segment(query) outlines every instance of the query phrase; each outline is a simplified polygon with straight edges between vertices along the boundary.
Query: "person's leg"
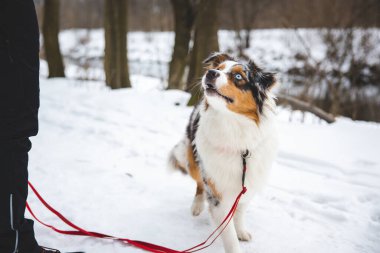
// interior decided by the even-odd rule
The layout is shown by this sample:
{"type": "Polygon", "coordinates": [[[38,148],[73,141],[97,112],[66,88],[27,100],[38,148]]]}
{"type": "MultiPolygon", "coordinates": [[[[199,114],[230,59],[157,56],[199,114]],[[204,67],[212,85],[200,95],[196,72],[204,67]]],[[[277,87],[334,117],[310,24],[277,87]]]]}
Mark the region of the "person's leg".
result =
{"type": "Polygon", "coordinates": [[[27,169],[28,161],[28,152],[32,146],[28,138],[22,139],[9,141],[0,143],[0,230],[0,252],[38,253],[41,251],[34,237],[33,226],[33,221],[24,218],[25,206],[28,191],[27,187],[28,173],[27,169]]]}
{"type": "Polygon", "coordinates": [[[28,138],[37,134],[38,129],[39,85],[38,79],[39,61],[38,55],[39,49],[39,37],[37,20],[33,0],[6,0],[1,2],[0,13],[0,252],[37,253],[41,252],[34,237],[33,226],[33,221],[24,219],[25,206],[27,197],[28,163],[28,152],[31,148],[31,144],[28,138]]]}

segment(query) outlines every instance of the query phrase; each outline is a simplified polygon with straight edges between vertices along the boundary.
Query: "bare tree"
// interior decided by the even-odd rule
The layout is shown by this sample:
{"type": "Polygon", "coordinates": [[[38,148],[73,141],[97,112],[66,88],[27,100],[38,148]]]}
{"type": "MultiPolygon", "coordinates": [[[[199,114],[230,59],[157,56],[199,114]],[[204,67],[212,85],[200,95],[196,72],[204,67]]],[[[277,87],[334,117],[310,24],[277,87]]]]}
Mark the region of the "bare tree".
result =
{"type": "MultiPolygon", "coordinates": [[[[316,1],[298,0],[285,1],[281,0],[221,0],[221,6],[219,10],[221,17],[227,17],[220,20],[220,28],[230,30],[235,29],[235,25],[236,19],[232,17],[235,8],[237,11],[237,15],[240,21],[244,20],[248,21],[252,17],[254,22],[247,22],[251,29],[260,28],[280,28],[283,24],[283,16],[289,17],[288,22],[288,27],[314,27],[318,28],[323,27],[332,27],[340,23],[344,24],[346,18],[350,16],[351,11],[349,5],[350,0],[320,0],[316,1]],[[320,8],[327,4],[330,7],[338,6],[337,12],[333,12],[337,8],[320,8]],[[263,2],[267,2],[265,8],[261,8],[263,2]],[[340,17],[339,19],[335,18],[337,13],[340,17]]],[[[129,0],[129,13],[128,11],[129,22],[128,26],[131,31],[137,30],[142,31],[160,30],[162,26],[167,30],[172,30],[174,26],[173,15],[158,15],[157,8],[159,8],[159,12],[168,12],[171,8],[171,0],[129,0]],[[152,20],[146,23],[147,18],[152,20]],[[154,9],[148,7],[154,5],[154,9]]],[[[61,20],[60,24],[63,29],[72,28],[99,28],[103,27],[104,20],[102,15],[104,10],[104,0],[65,0],[61,2],[61,20]],[[87,15],[82,15],[85,8],[87,15]]],[[[360,27],[380,27],[380,18],[379,14],[380,0],[352,0],[361,5],[373,4],[373,8],[368,9],[365,14],[361,15],[356,21],[355,26],[360,27]]],[[[38,14],[40,14],[44,0],[34,0],[38,14]]],[[[242,25],[241,29],[247,30],[242,25]]],[[[196,3],[199,0],[191,0],[196,3]]],[[[248,38],[243,35],[243,39],[248,38]]]]}
{"type": "Polygon", "coordinates": [[[168,89],[184,89],[185,83],[185,79],[184,74],[188,59],[189,48],[189,44],[191,39],[191,34],[192,28],[194,21],[194,6],[191,0],[171,0],[172,5],[174,14],[175,24],[175,41],[173,53],[169,68],[168,89]]]}
{"type": "MultiPolygon", "coordinates": [[[[369,1],[361,2],[348,0],[343,2],[324,3],[317,6],[321,9],[319,11],[326,10],[326,18],[330,18],[332,27],[341,27],[345,29],[327,28],[316,31],[316,34],[326,49],[325,56],[321,59],[313,56],[310,41],[300,34],[298,28],[294,30],[303,50],[295,53],[294,58],[297,63],[288,70],[288,78],[298,90],[289,95],[295,96],[299,99],[318,107],[333,115],[343,115],[355,119],[380,121],[380,115],[375,108],[379,106],[378,94],[379,90],[379,76],[380,70],[379,65],[367,60],[376,55],[376,36],[370,30],[353,28],[353,24],[369,10],[377,6],[376,2],[369,1]],[[347,11],[351,10],[348,14],[339,12],[343,3],[347,11]],[[334,13],[333,17],[328,16],[329,12],[334,13]],[[377,92],[367,92],[372,90],[377,92]]],[[[313,10],[318,11],[316,5],[313,10]]]]}
{"type": "Polygon", "coordinates": [[[235,0],[234,4],[230,7],[232,7],[233,26],[236,33],[236,39],[235,37],[239,57],[243,57],[248,58],[243,52],[243,50],[250,47],[251,37],[251,30],[255,25],[258,20],[258,17],[264,12],[265,8],[269,6],[273,1],[269,0],[248,0],[250,1],[242,0],[235,0]]]}
{"type": "Polygon", "coordinates": [[[198,81],[202,74],[203,68],[201,63],[210,53],[219,51],[218,36],[218,6],[220,6],[220,0],[200,0],[196,7],[196,15],[194,31],[194,45],[192,49],[189,68],[189,73],[187,81],[187,91],[191,92],[191,97],[187,105],[194,105],[200,100],[200,94],[198,81]]]}
{"type": "Polygon", "coordinates": [[[49,78],[56,77],[64,77],[64,67],[61,52],[60,52],[58,36],[59,32],[60,5],[60,0],[45,0],[44,10],[43,15],[43,28],[44,48],[49,70],[49,78]]]}
{"type": "Polygon", "coordinates": [[[127,0],[105,0],[104,16],[105,38],[105,50],[104,65],[107,85],[114,89],[126,87],[130,87],[127,57],[127,0]]]}

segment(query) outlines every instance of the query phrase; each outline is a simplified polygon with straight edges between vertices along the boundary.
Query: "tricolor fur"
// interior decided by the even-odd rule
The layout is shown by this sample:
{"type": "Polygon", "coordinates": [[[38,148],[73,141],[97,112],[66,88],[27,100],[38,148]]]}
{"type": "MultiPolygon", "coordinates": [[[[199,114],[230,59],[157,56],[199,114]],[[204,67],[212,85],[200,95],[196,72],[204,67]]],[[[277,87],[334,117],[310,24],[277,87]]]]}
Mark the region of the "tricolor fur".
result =
{"type": "Polygon", "coordinates": [[[192,214],[196,216],[204,209],[204,198],[208,201],[211,213],[216,225],[219,225],[227,214],[241,189],[242,175],[242,153],[248,150],[250,155],[247,159],[247,167],[246,184],[248,191],[242,198],[232,222],[228,226],[222,235],[224,246],[227,253],[241,253],[238,240],[249,241],[251,236],[244,226],[244,215],[247,203],[262,185],[266,179],[277,149],[277,136],[275,120],[275,102],[271,90],[275,83],[275,79],[272,73],[265,72],[252,62],[244,63],[237,60],[226,54],[220,53],[215,53],[205,60],[206,70],[201,82],[204,93],[204,98],[191,114],[185,138],[173,148],[169,160],[171,166],[190,174],[197,184],[196,193],[192,207],[192,214]]]}

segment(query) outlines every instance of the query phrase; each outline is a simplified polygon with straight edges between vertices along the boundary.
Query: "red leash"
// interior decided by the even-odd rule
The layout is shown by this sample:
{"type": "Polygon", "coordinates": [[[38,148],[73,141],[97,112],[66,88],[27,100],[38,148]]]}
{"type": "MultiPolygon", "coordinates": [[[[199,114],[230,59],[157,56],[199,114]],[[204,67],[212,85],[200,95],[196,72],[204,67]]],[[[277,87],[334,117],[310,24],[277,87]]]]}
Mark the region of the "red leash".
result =
{"type": "Polygon", "coordinates": [[[225,229],[230,222],[234,215],[239,202],[242,195],[246,193],[247,189],[245,186],[245,177],[247,168],[246,163],[246,158],[248,155],[248,151],[242,155],[243,165],[242,188],[229,212],[225,218],[222,222],[210,235],[206,240],[199,244],[186,250],[181,251],[175,250],[158,245],[142,241],[134,240],[126,238],[121,238],[109,235],[96,232],[89,231],[82,228],[76,225],[70,221],[59,212],[46,202],[39,193],[30,182],[28,182],[29,186],[43,205],[54,214],[62,221],[69,226],[75,230],[62,230],[57,228],[42,221],[36,217],[29,204],[30,203],[26,203],[26,206],[31,215],[40,223],[45,226],[61,234],[70,235],[81,236],[85,236],[97,238],[109,239],[132,245],[133,246],[150,252],[159,253],[191,253],[199,251],[211,246],[215,241],[221,234],[225,229]]]}

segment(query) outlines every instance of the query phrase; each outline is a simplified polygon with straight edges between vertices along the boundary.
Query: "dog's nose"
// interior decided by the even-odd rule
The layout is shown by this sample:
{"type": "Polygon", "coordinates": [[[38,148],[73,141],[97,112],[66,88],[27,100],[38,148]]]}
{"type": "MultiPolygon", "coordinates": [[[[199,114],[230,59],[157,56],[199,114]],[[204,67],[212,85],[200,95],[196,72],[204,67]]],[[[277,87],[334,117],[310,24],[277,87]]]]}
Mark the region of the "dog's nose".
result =
{"type": "Polygon", "coordinates": [[[218,71],[211,69],[210,71],[209,69],[206,75],[206,78],[209,80],[214,80],[221,75],[218,73],[218,71]]]}

